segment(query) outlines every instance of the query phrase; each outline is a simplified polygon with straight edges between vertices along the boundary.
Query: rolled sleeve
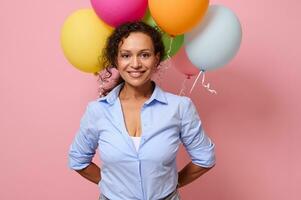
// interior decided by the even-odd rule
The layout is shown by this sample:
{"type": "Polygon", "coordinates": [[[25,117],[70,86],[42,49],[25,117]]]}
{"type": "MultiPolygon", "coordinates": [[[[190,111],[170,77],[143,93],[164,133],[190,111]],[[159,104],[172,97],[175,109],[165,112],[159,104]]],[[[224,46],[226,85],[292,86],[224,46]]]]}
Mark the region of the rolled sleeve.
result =
{"type": "Polygon", "coordinates": [[[92,103],[89,103],[86,108],[85,112],[82,117],[80,121],[80,126],[75,136],[71,145],[70,145],[68,157],[68,165],[70,169],[79,170],[84,168],[88,166],[91,162],[98,146],[98,133],[95,127],[95,123],[96,119],[95,120],[95,115],[93,114],[92,103]]]}
{"type": "Polygon", "coordinates": [[[206,134],[203,128],[199,115],[195,106],[189,97],[183,97],[183,102],[182,124],[180,138],[193,163],[197,165],[202,167],[209,168],[215,165],[215,151],[214,153],[215,144],[211,140],[206,134]]]}

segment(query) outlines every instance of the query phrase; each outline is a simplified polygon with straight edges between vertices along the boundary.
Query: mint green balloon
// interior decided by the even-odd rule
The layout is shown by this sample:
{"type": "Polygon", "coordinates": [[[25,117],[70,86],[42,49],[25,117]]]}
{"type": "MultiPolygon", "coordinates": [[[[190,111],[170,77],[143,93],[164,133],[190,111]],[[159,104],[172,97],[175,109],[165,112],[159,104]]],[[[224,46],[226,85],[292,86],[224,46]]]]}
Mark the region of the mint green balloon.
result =
{"type": "Polygon", "coordinates": [[[163,59],[164,60],[165,60],[171,57],[177,53],[183,44],[184,42],[184,35],[179,35],[175,37],[172,37],[168,35],[168,34],[164,32],[159,28],[154,20],[151,15],[149,11],[148,9],[147,12],[142,21],[149,25],[156,28],[157,29],[162,33],[162,38],[165,49],[165,55],[163,59]]]}

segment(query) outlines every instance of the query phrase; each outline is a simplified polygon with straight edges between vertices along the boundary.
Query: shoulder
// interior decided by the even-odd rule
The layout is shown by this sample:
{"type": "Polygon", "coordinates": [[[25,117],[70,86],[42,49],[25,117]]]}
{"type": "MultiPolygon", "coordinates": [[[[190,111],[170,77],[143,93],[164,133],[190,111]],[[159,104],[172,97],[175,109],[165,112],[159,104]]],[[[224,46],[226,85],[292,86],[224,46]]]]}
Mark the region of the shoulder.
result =
{"type": "Polygon", "coordinates": [[[176,105],[178,108],[179,113],[182,118],[187,117],[191,117],[195,116],[196,113],[197,115],[197,110],[196,106],[193,102],[193,101],[190,97],[186,96],[181,96],[173,94],[170,94],[171,99],[175,102],[176,102],[176,105]]]}
{"type": "Polygon", "coordinates": [[[163,90],[164,94],[168,101],[169,102],[175,102],[179,104],[183,103],[181,102],[189,101],[190,99],[190,98],[186,96],[182,96],[166,91],[163,90]]]}
{"type": "Polygon", "coordinates": [[[96,117],[101,114],[103,109],[100,102],[97,100],[93,100],[89,101],[86,105],[86,113],[87,113],[92,117],[96,117]]]}
{"type": "Polygon", "coordinates": [[[168,101],[169,102],[173,102],[177,104],[181,107],[185,107],[189,106],[190,103],[191,105],[192,101],[190,97],[177,95],[169,92],[165,92],[165,95],[168,101]]]}
{"type": "Polygon", "coordinates": [[[168,92],[164,91],[165,96],[168,102],[168,104],[169,106],[178,108],[179,111],[182,116],[186,111],[188,111],[190,109],[194,109],[195,107],[195,106],[191,98],[187,96],[182,96],[178,95],[168,92]]]}

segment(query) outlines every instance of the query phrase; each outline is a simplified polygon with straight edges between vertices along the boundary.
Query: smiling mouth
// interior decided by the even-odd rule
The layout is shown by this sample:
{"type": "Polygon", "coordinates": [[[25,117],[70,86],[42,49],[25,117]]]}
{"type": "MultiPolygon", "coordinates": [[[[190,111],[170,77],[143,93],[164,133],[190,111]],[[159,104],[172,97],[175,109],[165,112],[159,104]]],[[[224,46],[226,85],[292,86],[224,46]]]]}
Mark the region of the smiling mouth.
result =
{"type": "Polygon", "coordinates": [[[138,78],[142,76],[145,71],[130,71],[128,72],[130,76],[134,78],[138,78]]]}

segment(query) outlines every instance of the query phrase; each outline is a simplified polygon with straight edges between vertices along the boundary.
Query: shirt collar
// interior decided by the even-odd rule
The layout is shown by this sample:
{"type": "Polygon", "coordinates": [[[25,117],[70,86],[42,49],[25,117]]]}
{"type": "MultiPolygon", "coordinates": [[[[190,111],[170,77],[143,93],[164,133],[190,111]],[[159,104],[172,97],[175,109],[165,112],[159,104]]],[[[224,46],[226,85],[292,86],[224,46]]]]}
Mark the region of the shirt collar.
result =
{"type": "MultiPolygon", "coordinates": [[[[154,100],[156,100],[162,103],[168,104],[167,99],[165,93],[156,83],[156,82],[152,80],[151,82],[156,85],[153,92],[151,96],[145,103],[145,104],[149,104],[150,103],[154,100]]],[[[119,95],[119,93],[124,84],[124,82],[121,82],[110,91],[106,96],[98,98],[97,101],[105,101],[111,105],[116,101],[119,95]]]]}

